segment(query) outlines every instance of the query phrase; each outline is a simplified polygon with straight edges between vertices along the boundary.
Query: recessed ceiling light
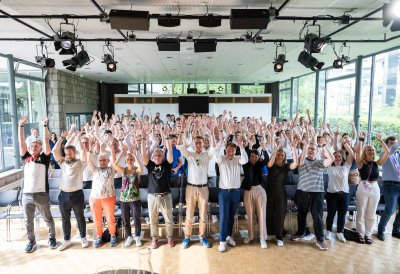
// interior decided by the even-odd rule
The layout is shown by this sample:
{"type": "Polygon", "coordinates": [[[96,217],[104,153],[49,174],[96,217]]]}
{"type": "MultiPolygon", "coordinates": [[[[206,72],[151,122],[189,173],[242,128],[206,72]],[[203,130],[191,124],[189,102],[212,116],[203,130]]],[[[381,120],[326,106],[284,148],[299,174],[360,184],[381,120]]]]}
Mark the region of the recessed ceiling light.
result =
{"type": "Polygon", "coordinates": [[[242,63],[237,64],[240,66],[245,65],[242,63]]]}
{"type": "Polygon", "coordinates": [[[109,79],[113,77],[109,76],[107,78],[109,79]]]}
{"type": "Polygon", "coordinates": [[[99,73],[95,73],[99,75],[104,74],[100,72],[97,72],[99,73]]]}
{"type": "Polygon", "coordinates": [[[170,56],[165,57],[168,59],[172,59],[174,57],[170,56]]]}
{"type": "Polygon", "coordinates": [[[234,75],[236,73],[231,72],[227,74],[231,75],[234,75]]]}
{"type": "Polygon", "coordinates": [[[195,48],[192,47],[188,47],[190,48],[186,48],[186,50],[193,50],[195,48]]]}
{"type": "Polygon", "coordinates": [[[175,71],[178,69],[173,68],[170,70],[175,71]]]}
{"type": "Polygon", "coordinates": [[[84,69],[88,70],[92,68],[89,67],[85,67],[84,69]]]}
{"type": "Polygon", "coordinates": [[[189,64],[185,64],[189,66],[194,65],[191,63],[187,63],[189,64]]]}
{"type": "Polygon", "coordinates": [[[210,56],[205,57],[208,59],[214,59],[212,58],[214,57],[210,56]]]}
{"type": "Polygon", "coordinates": [[[264,48],[254,48],[257,50],[264,50],[264,48]]]}
{"type": "Polygon", "coordinates": [[[119,47],[115,47],[114,50],[123,50],[125,48],[119,47]]]}
{"type": "Polygon", "coordinates": [[[189,72],[188,75],[192,75],[193,74],[189,72]]]}

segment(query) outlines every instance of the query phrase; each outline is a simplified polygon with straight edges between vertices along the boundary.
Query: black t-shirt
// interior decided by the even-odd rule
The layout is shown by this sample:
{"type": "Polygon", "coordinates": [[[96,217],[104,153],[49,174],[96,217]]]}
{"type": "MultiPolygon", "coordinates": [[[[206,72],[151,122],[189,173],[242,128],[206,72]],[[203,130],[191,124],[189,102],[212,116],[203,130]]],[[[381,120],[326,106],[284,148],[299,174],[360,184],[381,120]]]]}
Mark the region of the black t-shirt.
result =
{"type": "Polygon", "coordinates": [[[166,160],[163,161],[161,165],[157,165],[152,161],[150,160],[146,166],[148,170],[148,181],[149,179],[148,192],[151,193],[159,193],[170,192],[170,183],[172,164],[171,164],[166,160]]]}
{"type": "MultiPolygon", "coordinates": [[[[50,161],[50,154],[48,155],[42,153],[35,159],[28,151],[21,157],[24,162],[24,177],[30,177],[28,178],[24,178],[24,184],[28,190],[27,192],[35,192],[36,186],[40,186],[43,182],[41,178],[44,178],[45,188],[46,192],[49,193],[48,172],[50,161]],[[41,172],[45,172],[44,177],[41,172]]],[[[25,189],[24,192],[25,194],[25,189]]]]}
{"type": "Polygon", "coordinates": [[[373,162],[367,162],[367,164],[363,164],[362,168],[358,170],[360,174],[361,180],[377,181],[379,177],[379,169],[377,164],[374,160],[373,162]],[[369,175],[369,179],[368,177],[369,175]]]}
{"type": "Polygon", "coordinates": [[[279,167],[275,164],[270,168],[268,170],[268,183],[267,190],[275,189],[284,188],[287,180],[288,172],[290,169],[290,165],[291,164],[287,163],[279,167]]]}

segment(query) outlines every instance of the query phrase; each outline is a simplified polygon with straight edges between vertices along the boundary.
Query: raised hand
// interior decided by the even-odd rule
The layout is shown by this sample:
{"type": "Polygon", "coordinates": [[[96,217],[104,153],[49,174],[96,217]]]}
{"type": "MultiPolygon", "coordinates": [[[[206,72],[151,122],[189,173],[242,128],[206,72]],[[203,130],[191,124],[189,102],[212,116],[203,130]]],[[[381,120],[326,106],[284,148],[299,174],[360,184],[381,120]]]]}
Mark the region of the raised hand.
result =
{"type": "Polygon", "coordinates": [[[19,121],[19,126],[22,127],[26,124],[28,118],[26,117],[28,116],[22,116],[19,121]]]}
{"type": "Polygon", "coordinates": [[[65,138],[68,134],[69,133],[65,130],[63,130],[60,135],[60,137],[65,138]]]}
{"type": "Polygon", "coordinates": [[[48,125],[48,122],[49,120],[47,116],[43,117],[42,121],[44,125],[48,125]]]}

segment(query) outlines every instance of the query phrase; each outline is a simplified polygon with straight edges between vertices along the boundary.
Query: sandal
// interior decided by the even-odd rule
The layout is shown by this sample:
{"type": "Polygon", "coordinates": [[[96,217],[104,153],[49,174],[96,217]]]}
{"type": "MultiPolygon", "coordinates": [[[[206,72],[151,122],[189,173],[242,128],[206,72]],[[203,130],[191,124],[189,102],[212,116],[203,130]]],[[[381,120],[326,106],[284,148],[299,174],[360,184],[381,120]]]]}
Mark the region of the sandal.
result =
{"type": "Polygon", "coordinates": [[[373,242],[372,238],[370,238],[366,236],[365,239],[365,243],[371,245],[373,242]]]}
{"type": "Polygon", "coordinates": [[[360,233],[357,240],[357,242],[361,244],[365,244],[365,242],[366,236],[364,240],[364,238],[360,233]]]}

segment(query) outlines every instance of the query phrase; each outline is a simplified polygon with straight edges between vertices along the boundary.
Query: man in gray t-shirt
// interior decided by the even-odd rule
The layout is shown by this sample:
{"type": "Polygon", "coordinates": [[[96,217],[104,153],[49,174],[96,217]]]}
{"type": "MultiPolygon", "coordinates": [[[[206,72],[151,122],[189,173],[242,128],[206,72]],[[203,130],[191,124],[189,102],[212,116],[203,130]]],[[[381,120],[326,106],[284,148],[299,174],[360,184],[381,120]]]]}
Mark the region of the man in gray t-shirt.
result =
{"type": "MultiPolygon", "coordinates": [[[[400,195],[400,144],[395,137],[391,136],[385,140],[390,152],[388,160],[382,165],[382,182],[383,180],[382,189],[383,193],[385,202],[385,210],[382,215],[378,227],[378,238],[383,241],[385,239],[384,235],[386,226],[391,216],[392,216],[396,209],[400,195]]],[[[393,224],[392,235],[393,237],[400,238],[400,213],[397,213],[395,220],[393,224]]]]}
{"type": "Polygon", "coordinates": [[[317,147],[315,143],[306,144],[300,157],[298,171],[299,169],[299,181],[296,194],[296,203],[298,211],[298,231],[291,238],[291,240],[296,241],[304,237],[306,226],[307,215],[310,207],[313,221],[314,232],[317,240],[316,245],[322,250],[327,250],[327,246],[324,240],[323,229],[323,205],[325,188],[324,187],[323,174],[326,167],[330,166],[334,160],[334,156],[326,146],[323,147],[326,159],[316,160],[317,151],[317,147]]]}

